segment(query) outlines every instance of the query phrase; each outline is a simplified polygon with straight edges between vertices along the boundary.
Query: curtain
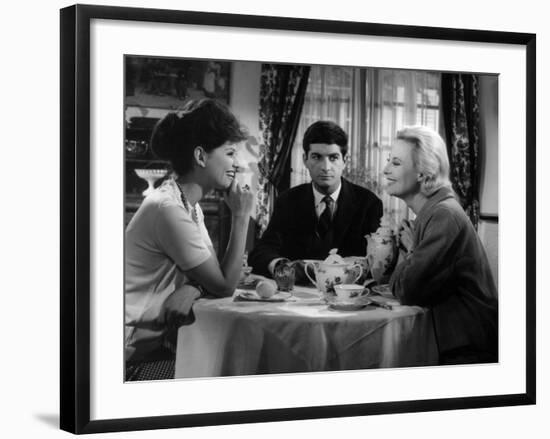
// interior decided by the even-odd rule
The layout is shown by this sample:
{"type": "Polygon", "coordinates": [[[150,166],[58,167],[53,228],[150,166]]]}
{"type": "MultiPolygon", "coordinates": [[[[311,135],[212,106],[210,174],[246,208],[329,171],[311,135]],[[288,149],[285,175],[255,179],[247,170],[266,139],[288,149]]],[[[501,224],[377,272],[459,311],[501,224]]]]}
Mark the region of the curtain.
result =
{"type": "Polygon", "coordinates": [[[263,64],[261,75],[260,102],[260,127],[263,142],[260,146],[258,203],[257,204],[257,232],[260,236],[267,226],[271,212],[273,201],[278,192],[288,188],[290,179],[290,162],[291,150],[296,134],[306,92],[310,68],[309,66],[268,64],[263,64]]]}
{"type": "Polygon", "coordinates": [[[383,172],[396,131],[407,125],[419,124],[428,126],[439,132],[439,107],[440,77],[438,73],[395,70],[366,69],[332,66],[316,66],[311,69],[310,81],[306,94],[303,112],[293,152],[291,185],[295,185],[310,181],[309,175],[302,161],[302,136],[308,126],[316,120],[327,119],[339,124],[349,135],[348,159],[344,173],[345,178],[376,193],[383,201],[385,215],[393,227],[397,227],[402,219],[413,216],[402,201],[386,194],[383,188],[383,172]]]}
{"type": "Polygon", "coordinates": [[[348,178],[357,184],[363,181],[365,186],[377,194],[383,200],[384,214],[394,228],[398,227],[401,221],[414,216],[403,201],[384,192],[383,170],[389,157],[392,144],[397,131],[408,125],[424,125],[439,131],[439,97],[440,75],[436,73],[413,71],[373,69],[367,69],[365,79],[366,111],[362,122],[366,131],[364,143],[355,148],[349,164],[348,178]]]}
{"type": "Polygon", "coordinates": [[[476,229],[479,221],[479,151],[480,146],[479,129],[480,122],[479,105],[479,79],[477,75],[465,74],[442,74],[442,110],[451,169],[451,181],[462,206],[476,229]]]}

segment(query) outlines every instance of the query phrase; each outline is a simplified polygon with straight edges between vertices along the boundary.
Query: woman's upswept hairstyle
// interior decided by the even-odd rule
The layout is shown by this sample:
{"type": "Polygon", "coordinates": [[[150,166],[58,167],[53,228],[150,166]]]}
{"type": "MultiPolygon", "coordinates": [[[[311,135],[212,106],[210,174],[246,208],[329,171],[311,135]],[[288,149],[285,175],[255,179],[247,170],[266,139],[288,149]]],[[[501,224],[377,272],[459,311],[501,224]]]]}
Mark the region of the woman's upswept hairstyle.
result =
{"type": "Polygon", "coordinates": [[[416,126],[407,126],[397,132],[396,139],[407,141],[413,146],[413,162],[418,171],[425,176],[421,188],[422,193],[428,196],[442,187],[451,187],[450,177],[449,176],[450,168],[446,145],[441,136],[435,131],[427,127],[418,125],[416,126]]]}
{"type": "Polygon", "coordinates": [[[228,142],[237,143],[247,139],[247,132],[230,111],[227,106],[219,101],[211,99],[202,99],[189,102],[180,113],[174,112],[169,113],[157,123],[153,130],[150,143],[152,152],[159,158],[170,162],[173,170],[180,176],[193,169],[193,156],[195,148],[201,146],[207,153],[228,142]]]}

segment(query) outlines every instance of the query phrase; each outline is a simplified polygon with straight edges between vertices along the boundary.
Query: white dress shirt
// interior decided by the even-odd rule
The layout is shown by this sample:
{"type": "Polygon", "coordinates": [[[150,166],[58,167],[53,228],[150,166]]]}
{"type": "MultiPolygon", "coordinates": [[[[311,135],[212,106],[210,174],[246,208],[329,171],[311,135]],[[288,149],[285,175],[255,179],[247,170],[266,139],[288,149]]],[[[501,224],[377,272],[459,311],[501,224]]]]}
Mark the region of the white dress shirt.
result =
{"type": "MultiPolygon", "coordinates": [[[[317,218],[319,218],[323,212],[326,207],[326,203],[322,199],[326,196],[320,192],[312,185],[313,192],[314,198],[314,202],[315,210],[317,218]]],[[[341,182],[338,187],[330,196],[333,201],[333,216],[337,209],[337,201],[341,188],[341,182]]]]}
{"type": "MultiPolygon", "coordinates": [[[[314,196],[314,204],[315,212],[318,219],[326,207],[326,203],[322,199],[326,196],[318,191],[312,183],[313,194],[314,196]]],[[[333,216],[337,209],[337,200],[342,187],[341,182],[338,187],[330,196],[333,200],[333,216]]],[[[273,259],[268,265],[268,270],[272,275],[275,265],[282,259],[286,259],[281,257],[273,259]]]]}

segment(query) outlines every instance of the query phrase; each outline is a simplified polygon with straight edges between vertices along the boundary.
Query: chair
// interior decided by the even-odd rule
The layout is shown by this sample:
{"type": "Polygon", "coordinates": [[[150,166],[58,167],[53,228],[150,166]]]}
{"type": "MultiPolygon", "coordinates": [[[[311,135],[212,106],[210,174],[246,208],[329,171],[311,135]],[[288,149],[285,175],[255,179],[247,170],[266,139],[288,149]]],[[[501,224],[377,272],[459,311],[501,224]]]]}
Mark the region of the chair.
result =
{"type": "Polygon", "coordinates": [[[128,362],[126,365],[126,381],[140,381],[173,379],[175,372],[175,354],[167,348],[162,347],[149,355],[147,360],[138,362],[128,362]]]}
{"type": "Polygon", "coordinates": [[[481,219],[478,224],[478,234],[482,243],[485,248],[493,276],[498,290],[498,220],[481,219]]]}

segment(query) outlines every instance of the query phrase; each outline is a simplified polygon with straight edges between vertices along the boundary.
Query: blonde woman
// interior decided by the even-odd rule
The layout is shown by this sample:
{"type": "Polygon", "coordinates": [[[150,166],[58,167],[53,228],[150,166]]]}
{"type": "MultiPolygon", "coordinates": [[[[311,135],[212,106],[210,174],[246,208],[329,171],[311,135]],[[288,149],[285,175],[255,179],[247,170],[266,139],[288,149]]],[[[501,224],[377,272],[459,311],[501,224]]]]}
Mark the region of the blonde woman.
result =
{"type": "Polygon", "coordinates": [[[411,126],[398,131],[384,173],[387,184],[386,189],[388,193],[403,200],[416,215],[414,226],[406,221],[402,224],[399,234],[400,253],[397,266],[389,282],[393,293],[404,304],[431,307],[441,364],[495,362],[498,358],[498,330],[497,291],[484,248],[472,224],[455,197],[449,178],[449,163],[445,143],[437,132],[422,126],[411,126]]]}

